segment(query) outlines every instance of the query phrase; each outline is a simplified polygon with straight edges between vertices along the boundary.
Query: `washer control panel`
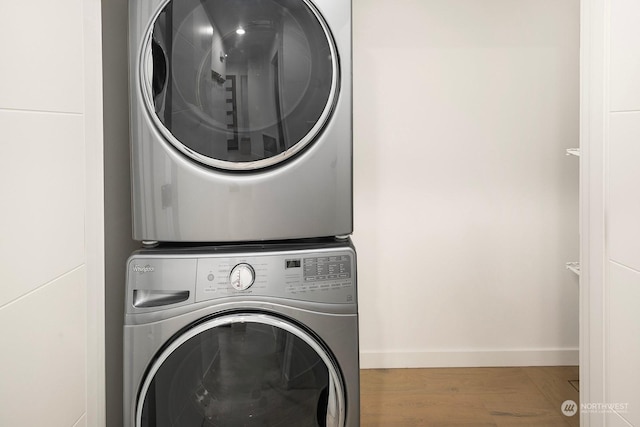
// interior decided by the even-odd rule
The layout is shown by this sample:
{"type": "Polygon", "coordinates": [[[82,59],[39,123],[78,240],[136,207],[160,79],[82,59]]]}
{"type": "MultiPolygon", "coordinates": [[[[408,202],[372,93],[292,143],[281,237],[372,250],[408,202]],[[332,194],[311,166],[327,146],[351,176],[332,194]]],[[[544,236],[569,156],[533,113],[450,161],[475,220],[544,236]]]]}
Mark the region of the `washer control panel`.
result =
{"type": "Polygon", "coordinates": [[[201,256],[197,258],[197,268],[195,298],[196,302],[237,295],[275,297],[327,303],[352,303],[356,301],[355,288],[355,253],[348,249],[338,253],[334,250],[329,252],[296,252],[276,254],[265,254],[238,256],[201,256]]]}
{"type": "Polygon", "coordinates": [[[298,251],[243,253],[222,253],[171,254],[167,253],[155,254],[142,253],[132,255],[128,262],[127,285],[128,290],[127,313],[153,311],[221,298],[250,297],[280,298],[318,303],[337,304],[356,304],[356,254],[351,247],[298,251]]]}

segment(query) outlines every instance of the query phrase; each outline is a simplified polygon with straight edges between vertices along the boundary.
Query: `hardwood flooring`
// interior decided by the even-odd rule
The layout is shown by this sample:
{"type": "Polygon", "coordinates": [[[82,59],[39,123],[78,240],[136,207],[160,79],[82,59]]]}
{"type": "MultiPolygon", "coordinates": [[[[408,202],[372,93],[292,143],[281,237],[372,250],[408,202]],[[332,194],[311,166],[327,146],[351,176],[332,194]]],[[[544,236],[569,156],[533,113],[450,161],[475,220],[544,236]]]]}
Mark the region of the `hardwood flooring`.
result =
{"type": "Polygon", "coordinates": [[[561,411],[562,402],[573,399],[579,407],[579,393],[570,382],[578,380],[578,367],[508,367],[500,368],[391,369],[371,370],[361,370],[361,427],[376,426],[403,427],[425,426],[432,427],[457,426],[498,427],[525,426],[550,427],[579,427],[579,411],[572,417],[565,416],[561,411]]]}

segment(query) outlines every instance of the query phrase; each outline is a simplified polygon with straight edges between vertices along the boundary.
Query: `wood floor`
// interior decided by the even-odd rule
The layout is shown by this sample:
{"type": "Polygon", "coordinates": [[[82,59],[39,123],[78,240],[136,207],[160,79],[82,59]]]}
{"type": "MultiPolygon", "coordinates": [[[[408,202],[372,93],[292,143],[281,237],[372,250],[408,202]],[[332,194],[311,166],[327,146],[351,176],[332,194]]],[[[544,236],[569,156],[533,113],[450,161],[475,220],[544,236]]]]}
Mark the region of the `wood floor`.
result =
{"type": "Polygon", "coordinates": [[[561,413],[561,403],[571,399],[579,405],[579,393],[575,387],[578,379],[578,367],[510,367],[503,368],[392,369],[361,370],[361,423],[362,427],[377,426],[402,427],[425,426],[433,427],[452,426],[504,427],[519,426],[558,427],[579,427],[579,412],[570,418],[561,413]]]}

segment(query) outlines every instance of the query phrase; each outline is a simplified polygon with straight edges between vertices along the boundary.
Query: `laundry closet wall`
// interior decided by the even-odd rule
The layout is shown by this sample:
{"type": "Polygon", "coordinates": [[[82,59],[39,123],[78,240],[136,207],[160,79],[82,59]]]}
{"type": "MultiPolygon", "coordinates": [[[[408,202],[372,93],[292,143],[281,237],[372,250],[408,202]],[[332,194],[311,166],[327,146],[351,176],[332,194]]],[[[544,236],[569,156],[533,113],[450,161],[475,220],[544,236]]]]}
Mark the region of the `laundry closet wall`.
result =
{"type": "Polygon", "coordinates": [[[0,193],[2,200],[0,219],[0,333],[2,340],[0,355],[0,426],[7,427],[42,425],[71,427],[104,426],[104,327],[103,198],[100,2],[93,0],[35,0],[28,2],[0,2],[0,193]]]}
{"type": "Polygon", "coordinates": [[[128,49],[128,0],[102,0],[102,25],[104,121],[105,213],[105,340],[106,353],[105,360],[106,384],[106,427],[122,427],[123,359],[123,325],[124,313],[126,260],[132,251],[140,247],[139,242],[132,241],[131,232],[131,195],[129,143],[128,49]]]}
{"type": "Polygon", "coordinates": [[[578,364],[578,280],[564,267],[565,261],[578,260],[578,160],[564,155],[566,148],[578,146],[579,110],[579,0],[354,0],[354,152],[355,242],[359,252],[359,285],[362,367],[374,367],[578,364]]]}

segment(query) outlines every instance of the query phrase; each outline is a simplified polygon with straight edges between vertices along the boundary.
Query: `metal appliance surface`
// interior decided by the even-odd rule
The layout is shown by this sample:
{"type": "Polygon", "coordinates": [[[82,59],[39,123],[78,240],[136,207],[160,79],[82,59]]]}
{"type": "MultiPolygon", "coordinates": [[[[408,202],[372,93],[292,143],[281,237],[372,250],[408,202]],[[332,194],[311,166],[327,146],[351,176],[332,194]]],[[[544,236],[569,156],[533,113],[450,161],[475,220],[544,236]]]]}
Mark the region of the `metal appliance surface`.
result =
{"type": "Polygon", "coordinates": [[[124,340],[124,427],[257,425],[359,427],[359,380],[356,254],[350,241],[323,239],[294,243],[235,245],[195,248],[161,248],[136,251],[128,260],[124,340]]]}
{"type": "Polygon", "coordinates": [[[130,0],[129,27],[133,236],[135,240],[169,242],[229,242],[278,240],[348,235],[353,231],[352,206],[352,141],[351,2],[343,0],[130,0]]]}

